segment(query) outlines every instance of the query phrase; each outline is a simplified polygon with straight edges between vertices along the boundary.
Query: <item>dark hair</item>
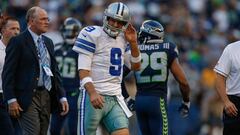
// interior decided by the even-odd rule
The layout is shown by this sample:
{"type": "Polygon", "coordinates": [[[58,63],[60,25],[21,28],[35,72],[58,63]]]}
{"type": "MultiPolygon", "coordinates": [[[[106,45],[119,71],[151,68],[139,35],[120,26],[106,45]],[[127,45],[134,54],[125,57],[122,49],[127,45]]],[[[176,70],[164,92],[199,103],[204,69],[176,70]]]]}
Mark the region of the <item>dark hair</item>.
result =
{"type": "Polygon", "coordinates": [[[8,22],[9,21],[18,21],[15,17],[9,16],[3,16],[1,17],[0,26],[0,33],[2,29],[8,22]]]}

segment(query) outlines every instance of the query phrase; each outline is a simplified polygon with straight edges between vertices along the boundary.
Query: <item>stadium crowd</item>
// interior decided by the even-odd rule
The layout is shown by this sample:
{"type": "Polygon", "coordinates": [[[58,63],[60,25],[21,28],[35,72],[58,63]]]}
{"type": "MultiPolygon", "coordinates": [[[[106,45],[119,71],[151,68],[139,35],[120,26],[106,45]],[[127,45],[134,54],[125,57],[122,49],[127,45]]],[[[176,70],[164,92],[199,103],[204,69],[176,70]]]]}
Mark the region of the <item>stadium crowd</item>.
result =
{"type": "MultiPolygon", "coordinates": [[[[154,19],[159,21],[165,27],[165,38],[172,41],[178,45],[180,62],[183,67],[189,81],[192,90],[191,97],[191,105],[189,117],[184,119],[178,116],[177,109],[181,98],[176,81],[171,76],[169,82],[169,121],[172,135],[221,135],[222,130],[221,115],[223,106],[219,98],[214,89],[215,74],[213,69],[224,48],[228,43],[236,41],[240,39],[240,1],[236,0],[120,0],[128,6],[132,14],[132,22],[138,31],[142,22],[147,19],[154,19]]],[[[63,40],[59,31],[60,26],[67,17],[74,17],[80,20],[84,26],[89,25],[102,25],[103,16],[103,12],[106,6],[111,3],[118,0],[20,0],[1,0],[0,7],[4,14],[16,17],[20,23],[21,31],[25,30],[27,26],[25,18],[26,12],[30,7],[37,5],[44,9],[48,12],[50,20],[50,28],[48,33],[45,34],[52,38],[55,44],[62,42],[63,40]]]]}

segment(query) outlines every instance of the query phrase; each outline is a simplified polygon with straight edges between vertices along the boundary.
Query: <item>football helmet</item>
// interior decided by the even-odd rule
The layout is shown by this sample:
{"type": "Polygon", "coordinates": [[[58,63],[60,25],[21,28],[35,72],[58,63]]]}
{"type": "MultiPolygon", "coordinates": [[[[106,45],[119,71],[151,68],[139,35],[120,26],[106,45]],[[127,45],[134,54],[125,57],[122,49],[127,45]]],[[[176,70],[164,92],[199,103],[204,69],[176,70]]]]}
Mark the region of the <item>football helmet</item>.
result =
{"type": "Polygon", "coordinates": [[[162,25],[158,22],[154,20],[147,20],[143,22],[138,35],[138,40],[139,38],[140,43],[148,44],[157,43],[161,43],[163,42],[164,34],[164,29],[162,25]]]}
{"type": "Polygon", "coordinates": [[[104,13],[103,26],[104,31],[110,36],[113,37],[117,37],[120,32],[125,31],[129,24],[130,19],[131,17],[129,9],[126,5],[120,2],[117,2],[110,4],[104,13]],[[124,23],[124,26],[121,28],[116,28],[113,26],[109,25],[108,21],[109,19],[110,18],[120,21],[124,23]]]}
{"type": "Polygon", "coordinates": [[[76,38],[77,38],[78,34],[79,33],[82,26],[81,22],[74,18],[70,17],[69,17],[65,19],[63,24],[61,28],[61,32],[65,42],[68,44],[72,45],[72,43],[73,45],[76,38]]]}

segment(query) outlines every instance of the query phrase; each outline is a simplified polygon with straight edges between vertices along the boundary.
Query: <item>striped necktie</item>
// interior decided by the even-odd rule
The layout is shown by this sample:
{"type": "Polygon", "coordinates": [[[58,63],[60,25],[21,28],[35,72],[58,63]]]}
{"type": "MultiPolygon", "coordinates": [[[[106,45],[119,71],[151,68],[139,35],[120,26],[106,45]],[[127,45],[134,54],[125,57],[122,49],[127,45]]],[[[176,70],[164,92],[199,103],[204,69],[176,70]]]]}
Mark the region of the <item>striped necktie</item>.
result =
{"type": "Polygon", "coordinates": [[[43,73],[43,83],[46,89],[49,90],[50,90],[52,86],[51,82],[51,78],[50,76],[46,74],[45,69],[44,71],[43,66],[46,66],[50,68],[50,62],[47,56],[47,50],[45,45],[44,42],[40,36],[37,41],[38,45],[38,50],[40,57],[40,62],[43,73]]]}

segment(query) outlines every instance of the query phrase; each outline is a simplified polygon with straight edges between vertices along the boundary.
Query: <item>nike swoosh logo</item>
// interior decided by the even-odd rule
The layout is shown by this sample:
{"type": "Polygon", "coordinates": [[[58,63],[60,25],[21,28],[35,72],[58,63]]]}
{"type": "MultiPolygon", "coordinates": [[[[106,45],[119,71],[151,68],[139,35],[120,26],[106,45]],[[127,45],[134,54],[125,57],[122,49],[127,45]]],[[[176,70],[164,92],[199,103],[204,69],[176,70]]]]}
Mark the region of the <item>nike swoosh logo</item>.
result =
{"type": "Polygon", "coordinates": [[[86,37],[88,36],[82,33],[83,36],[86,37]]]}

